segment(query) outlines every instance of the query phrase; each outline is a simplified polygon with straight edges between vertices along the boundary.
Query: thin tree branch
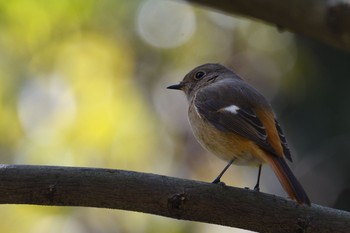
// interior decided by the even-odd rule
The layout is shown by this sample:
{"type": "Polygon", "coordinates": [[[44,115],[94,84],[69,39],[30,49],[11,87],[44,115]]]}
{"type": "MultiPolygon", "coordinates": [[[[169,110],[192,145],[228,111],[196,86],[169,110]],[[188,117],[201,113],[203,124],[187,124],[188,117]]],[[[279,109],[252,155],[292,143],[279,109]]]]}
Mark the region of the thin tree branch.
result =
{"type": "Polygon", "coordinates": [[[195,3],[232,14],[236,14],[248,17],[256,18],[275,25],[282,29],[289,30],[298,34],[307,36],[344,50],[350,51],[350,2],[343,0],[294,0],[290,1],[270,0],[210,0],[186,0],[189,2],[195,3]]]}
{"type": "Polygon", "coordinates": [[[59,206],[79,206],[120,209],[155,214],[173,218],[217,224],[263,232],[315,232],[319,233],[328,232],[349,232],[350,226],[350,213],[316,205],[311,207],[298,205],[294,202],[278,197],[245,189],[236,188],[218,184],[214,184],[143,173],[108,169],[64,167],[17,165],[0,165],[0,204],[29,204],[59,206]]]}

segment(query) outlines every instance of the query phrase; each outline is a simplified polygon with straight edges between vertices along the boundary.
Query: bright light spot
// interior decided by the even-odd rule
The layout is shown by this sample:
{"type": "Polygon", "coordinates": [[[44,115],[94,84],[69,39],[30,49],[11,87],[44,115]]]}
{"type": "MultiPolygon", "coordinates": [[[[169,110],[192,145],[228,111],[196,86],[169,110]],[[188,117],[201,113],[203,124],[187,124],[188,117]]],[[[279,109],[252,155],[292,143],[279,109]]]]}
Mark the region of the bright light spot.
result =
{"type": "Polygon", "coordinates": [[[196,27],[196,21],[194,13],[191,7],[187,4],[168,1],[156,0],[148,0],[143,3],[140,8],[137,19],[137,30],[142,39],[148,43],[156,47],[169,48],[178,46],[186,42],[192,35],[196,27]]]}
{"type": "Polygon", "coordinates": [[[213,20],[213,22],[222,27],[228,29],[234,29],[239,21],[235,18],[228,15],[227,15],[220,13],[212,11],[209,11],[208,13],[209,17],[213,20]]]}
{"type": "Polygon", "coordinates": [[[59,131],[72,123],[74,119],[76,111],[75,99],[68,85],[63,80],[56,76],[49,79],[43,78],[31,79],[24,85],[20,93],[17,108],[18,106],[19,117],[23,128],[29,137],[33,137],[39,135],[50,138],[60,132],[59,131]]]}

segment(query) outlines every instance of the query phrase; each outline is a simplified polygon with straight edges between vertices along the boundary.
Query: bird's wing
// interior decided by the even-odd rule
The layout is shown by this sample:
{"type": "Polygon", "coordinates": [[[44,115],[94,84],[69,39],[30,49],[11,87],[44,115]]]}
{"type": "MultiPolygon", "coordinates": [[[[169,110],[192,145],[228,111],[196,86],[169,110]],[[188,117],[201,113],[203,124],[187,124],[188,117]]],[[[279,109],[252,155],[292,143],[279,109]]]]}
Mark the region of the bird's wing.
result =
{"type": "MultiPolygon", "coordinates": [[[[282,145],[286,141],[279,125],[275,124],[273,114],[269,108],[265,110],[271,112],[272,119],[272,129],[266,129],[265,126],[270,126],[271,124],[266,124],[261,121],[271,121],[261,114],[261,110],[249,104],[242,104],[247,102],[243,100],[248,97],[241,93],[240,92],[238,97],[233,90],[230,95],[226,95],[215,94],[213,95],[209,95],[199,91],[196,95],[194,103],[197,111],[201,117],[207,120],[215,127],[219,130],[225,132],[233,132],[254,142],[263,149],[276,156],[283,157],[282,145]],[[271,141],[271,137],[272,133],[276,136],[273,142],[271,141]],[[224,95],[225,99],[219,97],[224,95]],[[209,99],[208,96],[214,97],[209,99]]],[[[290,158],[288,147],[283,147],[283,150],[285,148],[287,158],[290,158]]]]}
{"type": "Polygon", "coordinates": [[[285,137],[281,127],[277,120],[275,118],[275,125],[278,132],[278,133],[283,150],[283,152],[285,156],[288,160],[292,162],[292,160],[291,153],[289,148],[285,137]]]}

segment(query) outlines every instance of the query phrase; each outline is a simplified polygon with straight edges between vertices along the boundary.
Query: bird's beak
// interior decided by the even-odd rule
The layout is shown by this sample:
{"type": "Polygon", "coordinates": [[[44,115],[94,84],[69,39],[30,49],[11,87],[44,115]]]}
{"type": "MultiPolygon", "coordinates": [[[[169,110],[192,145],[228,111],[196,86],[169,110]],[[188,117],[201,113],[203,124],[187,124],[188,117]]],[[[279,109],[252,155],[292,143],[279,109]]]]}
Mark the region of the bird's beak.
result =
{"type": "Polygon", "coordinates": [[[169,89],[182,90],[185,85],[183,83],[179,83],[179,84],[172,85],[167,87],[167,89],[169,89]]]}

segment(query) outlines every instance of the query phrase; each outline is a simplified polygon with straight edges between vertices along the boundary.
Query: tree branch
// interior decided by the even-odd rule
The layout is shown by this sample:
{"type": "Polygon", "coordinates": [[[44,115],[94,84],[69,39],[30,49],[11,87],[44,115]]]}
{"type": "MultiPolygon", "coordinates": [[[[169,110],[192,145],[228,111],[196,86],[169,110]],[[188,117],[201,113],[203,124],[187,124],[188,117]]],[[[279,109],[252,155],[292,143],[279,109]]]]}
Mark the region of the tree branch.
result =
{"type": "Polygon", "coordinates": [[[179,219],[190,220],[229,226],[263,232],[348,232],[350,228],[350,213],[316,205],[311,207],[298,205],[294,202],[279,197],[250,190],[231,187],[223,185],[200,182],[144,173],[107,169],[45,166],[13,165],[0,165],[0,204],[29,204],[59,206],[80,206],[119,209],[149,213],[179,219]]]}
{"type": "Polygon", "coordinates": [[[350,5],[349,1],[339,0],[294,0],[290,1],[268,0],[214,0],[186,0],[189,2],[195,3],[232,14],[237,14],[262,20],[287,30],[316,39],[325,43],[344,50],[350,51],[350,5]]]}

